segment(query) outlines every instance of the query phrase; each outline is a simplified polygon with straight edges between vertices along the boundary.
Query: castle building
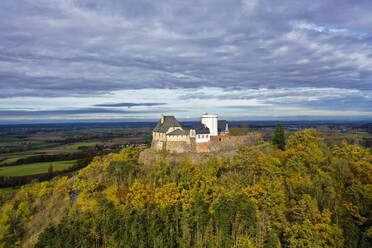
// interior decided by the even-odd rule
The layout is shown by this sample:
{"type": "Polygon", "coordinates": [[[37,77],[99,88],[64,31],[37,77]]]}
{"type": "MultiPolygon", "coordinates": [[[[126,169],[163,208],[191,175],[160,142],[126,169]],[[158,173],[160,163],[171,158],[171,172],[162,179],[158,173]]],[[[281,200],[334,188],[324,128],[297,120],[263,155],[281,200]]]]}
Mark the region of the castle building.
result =
{"type": "Polygon", "coordinates": [[[211,134],[210,133],[210,129],[206,126],[203,124],[195,124],[197,125],[193,125],[192,129],[190,129],[190,137],[195,138],[195,142],[198,143],[209,142],[211,134]]]}
{"type": "Polygon", "coordinates": [[[164,150],[168,150],[171,152],[210,152],[210,143],[211,137],[221,135],[228,135],[228,122],[225,120],[218,120],[218,116],[205,114],[201,118],[201,123],[192,126],[191,130],[185,131],[174,116],[162,116],[153,130],[152,149],[156,151],[164,150]]]}
{"type": "Polygon", "coordinates": [[[165,116],[163,114],[157,124],[153,130],[153,135],[152,148],[157,151],[166,149],[167,150],[171,150],[170,144],[174,142],[181,142],[190,143],[190,139],[186,132],[182,128],[182,127],[179,123],[174,116],[165,116]]]}

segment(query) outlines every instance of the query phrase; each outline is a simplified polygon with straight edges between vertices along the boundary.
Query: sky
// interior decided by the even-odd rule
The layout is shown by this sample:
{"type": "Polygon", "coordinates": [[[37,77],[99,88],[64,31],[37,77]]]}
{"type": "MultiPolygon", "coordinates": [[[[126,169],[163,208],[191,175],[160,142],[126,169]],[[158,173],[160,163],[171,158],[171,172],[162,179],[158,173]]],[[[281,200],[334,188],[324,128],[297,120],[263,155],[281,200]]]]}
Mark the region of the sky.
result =
{"type": "Polygon", "coordinates": [[[216,114],[229,120],[303,120],[310,119],[339,120],[343,119],[372,120],[372,1],[368,0],[223,0],[147,0],[16,0],[0,0],[0,123],[68,122],[73,121],[144,121],[158,119],[161,114],[173,115],[182,120],[194,120],[204,113],[216,114]]]}

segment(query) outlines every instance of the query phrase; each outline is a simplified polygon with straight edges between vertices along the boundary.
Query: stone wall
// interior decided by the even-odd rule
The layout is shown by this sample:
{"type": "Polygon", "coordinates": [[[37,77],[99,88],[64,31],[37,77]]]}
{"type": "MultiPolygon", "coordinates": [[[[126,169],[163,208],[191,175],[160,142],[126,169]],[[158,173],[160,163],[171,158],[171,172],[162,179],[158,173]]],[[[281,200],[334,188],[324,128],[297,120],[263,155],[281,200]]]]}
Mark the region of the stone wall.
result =
{"type": "Polygon", "coordinates": [[[210,151],[224,151],[233,150],[237,149],[242,146],[253,146],[259,143],[262,139],[262,134],[253,132],[247,135],[241,136],[212,136],[210,142],[210,151]]]}
{"type": "Polygon", "coordinates": [[[167,141],[166,144],[165,149],[170,151],[172,153],[180,153],[191,152],[191,146],[190,142],[180,141],[167,141]]]}
{"type": "Polygon", "coordinates": [[[222,156],[228,158],[232,159],[236,154],[236,152],[232,152],[210,153],[185,153],[179,154],[173,153],[165,155],[159,154],[154,152],[142,151],[139,158],[139,162],[145,165],[146,166],[152,166],[156,164],[156,162],[158,162],[162,160],[170,164],[180,163],[186,159],[190,159],[194,163],[200,163],[207,162],[209,159],[214,158],[221,158],[222,156]]]}
{"type": "Polygon", "coordinates": [[[196,152],[209,152],[210,150],[210,142],[200,142],[196,143],[196,152]]]}
{"type": "MultiPolygon", "coordinates": [[[[187,137],[187,141],[163,141],[153,140],[151,147],[154,151],[168,150],[172,153],[202,152],[225,151],[229,151],[237,149],[243,146],[253,146],[258,144],[262,139],[262,134],[253,132],[247,135],[241,136],[231,136],[227,135],[221,136],[211,136],[210,142],[196,143],[195,138],[191,138],[187,137]]],[[[184,140],[183,138],[179,140],[184,140]]]]}
{"type": "Polygon", "coordinates": [[[161,151],[161,150],[165,149],[165,143],[167,142],[156,140],[152,140],[151,147],[152,150],[157,151],[161,151]]]}

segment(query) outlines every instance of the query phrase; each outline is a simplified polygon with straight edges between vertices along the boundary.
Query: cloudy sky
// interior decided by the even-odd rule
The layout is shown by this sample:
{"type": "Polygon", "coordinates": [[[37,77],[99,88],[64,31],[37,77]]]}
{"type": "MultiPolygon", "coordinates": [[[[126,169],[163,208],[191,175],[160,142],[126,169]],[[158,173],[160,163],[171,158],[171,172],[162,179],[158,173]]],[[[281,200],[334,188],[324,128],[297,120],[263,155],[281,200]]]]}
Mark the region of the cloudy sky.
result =
{"type": "Polygon", "coordinates": [[[368,0],[220,0],[166,0],[104,0],[0,0],[0,123],[110,120],[149,120],[158,118],[161,113],[176,115],[180,119],[193,119],[206,112],[215,113],[232,120],[288,119],[372,119],[372,1],[368,0]]]}

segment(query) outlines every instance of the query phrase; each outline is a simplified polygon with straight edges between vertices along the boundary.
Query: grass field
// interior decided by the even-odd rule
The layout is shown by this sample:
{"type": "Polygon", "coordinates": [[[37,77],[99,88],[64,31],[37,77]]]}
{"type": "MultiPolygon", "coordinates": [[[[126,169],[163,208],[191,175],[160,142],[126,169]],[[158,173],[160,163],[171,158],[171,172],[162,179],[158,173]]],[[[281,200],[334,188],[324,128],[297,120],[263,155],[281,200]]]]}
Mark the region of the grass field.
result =
{"type": "Polygon", "coordinates": [[[76,160],[71,160],[73,161],[65,161],[47,162],[39,163],[27,164],[15,166],[0,167],[0,176],[19,176],[37,174],[44,173],[48,172],[49,165],[52,164],[54,169],[54,171],[59,171],[67,169],[73,165],[75,164],[76,160]]]}
{"type": "Polygon", "coordinates": [[[84,146],[88,147],[92,147],[98,144],[99,145],[100,145],[103,143],[98,141],[96,142],[84,142],[76,143],[69,145],[65,145],[56,147],[56,149],[78,149],[78,147],[84,146]]]}
{"type": "Polygon", "coordinates": [[[16,156],[31,155],[35,155],[43,153],[39,150],[30,150],[28,151],[15,152],[11,153],[2,153],[1,152],[0,157],[8,156],[6,157],[11,156],[13,157],[16,156]]]}
{"type": "Polygon", "coordinates": [[[70,136],[80,135],[85,133],[86,130],[69,130],[67,131],[63,131],[63,135],[70,136]]]}
{"type": "Polygon", "coordinates": [[[27,156],[17,156],[15,157],[8,158],[0,162],[0,165],[5,164],[7,164],[15,162],[20,159],[23,158],[29,157],[27,156]]]}
{"type": "Polygon", "coordinates": [[[372,137],[372,134],[367,132],[357,132],[358,135],[366,137],[372,137]]]}
{"type": "Polygon", "coordinates": [[[372,134],[367,132],[347,132],[349,133],[345,133],[344,135],[349,136],[354,136],[358,135],[356,136],[368,137],[372,137],[372,134]]]}
{"type": "Polygon", "coordinates": [[[10,136],[0,136],[0,143],[7,142],[15,142],[20,141],[22,140],[16,137],[10,136]]]}

